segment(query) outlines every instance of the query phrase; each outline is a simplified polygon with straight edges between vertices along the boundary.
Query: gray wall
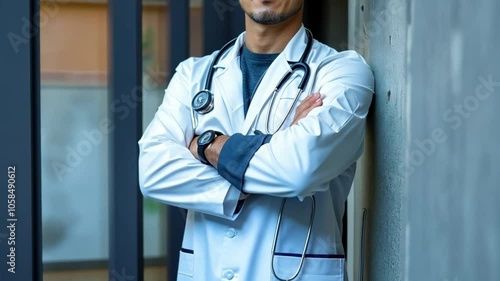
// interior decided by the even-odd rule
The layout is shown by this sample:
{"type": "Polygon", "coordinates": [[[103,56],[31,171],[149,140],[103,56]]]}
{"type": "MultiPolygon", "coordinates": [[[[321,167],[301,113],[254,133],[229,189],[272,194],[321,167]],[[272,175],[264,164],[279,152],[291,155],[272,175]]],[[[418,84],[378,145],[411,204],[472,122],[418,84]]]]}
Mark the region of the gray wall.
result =
{"type": "Polygon", "coordinates": [[[500,206],[497,202],[500,198],[500,138],[498,118],[495,114],[500,106],[500,75],[499,62],[500,38],[498,13],[500,5],[496,0],[460,1],[454,0],[432,1],[351,0],[350,5],[350,48],[359,50],[366,57],[376,76],[376,94],[369,122],[366,152],[360,178],[367,192],[369,217],[365,280],[385,281],[396,280],[464,281],[475,280],[495,281],[500,279],[500,206]]]}
{"type": "MultiPolygon", "coordinates": [[[[361,164],[355,187],[358,191],[363,185],[364,195],[361,203],[358,199],[356,204],[366,205],[368,217],[366,250],[365,280],[401,280],[401,272],[404,261],[402,242],[404,235],[403,212],[403,196],[406,183],[404,174],[398,172],[405,154],[408,117],[406,106],[408,96],[406,88],[406,6],[404,2],[390,1],[372,1],[356,0],[351,2],[350,11],[350,49],[355,49],[362,53],[371,66],[376,78],[376,91],[369,118],[365,154],[361,164]]],[[[356,274],[351,280],[358,280],[356,274]]]]}
{"type": "Polygon", "coordinates": [[[410,169],[408,192],[408,272],[409,280],[480,280],[495,281],[500,279],[500,205],[498,201],[500,197],[500,139],[498,111],[500,107],[500,81],[499,54],[500,46],[499,17],[500,5],[497,0],[461,1],[438,1],[422,0],[415,2],[411,10],[409,63],[408,70],[411,81],[408,85],[410,100],[410,138],[412,142],[409,152],[410,169]],[[489,80],[495,85],[487,85],[489,80]]]}

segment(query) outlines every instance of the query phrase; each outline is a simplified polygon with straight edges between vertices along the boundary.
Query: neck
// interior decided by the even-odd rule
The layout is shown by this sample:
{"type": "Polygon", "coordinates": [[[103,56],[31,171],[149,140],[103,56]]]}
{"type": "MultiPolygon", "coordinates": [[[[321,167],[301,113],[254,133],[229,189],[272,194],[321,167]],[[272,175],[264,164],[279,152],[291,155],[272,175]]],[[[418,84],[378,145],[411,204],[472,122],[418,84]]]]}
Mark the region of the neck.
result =
{"type": "Polygon", "coordinates": [[[245,18],[246,34],[245,43],[247,48],[251,51],[255,53],[269,54],[276,53],[281,53],[285,48],[288,43],[302,26],[302,21],[301,12],[299,14],[282,23],[271,25],[263,25],[255,22],[247,16],[245,18]]]}

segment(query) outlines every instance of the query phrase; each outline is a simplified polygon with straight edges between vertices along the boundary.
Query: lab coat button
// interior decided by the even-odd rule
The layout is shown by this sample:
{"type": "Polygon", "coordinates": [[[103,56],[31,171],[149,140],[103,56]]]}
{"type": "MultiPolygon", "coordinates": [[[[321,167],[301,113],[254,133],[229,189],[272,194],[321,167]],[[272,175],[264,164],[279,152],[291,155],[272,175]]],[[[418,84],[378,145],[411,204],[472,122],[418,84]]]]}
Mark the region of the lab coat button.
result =
{"type": "Polygon", "coordinates": [[[226,270],[225,277],[226,279],[231,280],[234,278],[234,272],[232,270],[228,270],[227,272],[226,270]]]}
{"type": "Polygon", "coordinates": [[[229,238],[233,238],[236,234],[235,230],[231,228],[226,232],[226,236],[229,238]]]}

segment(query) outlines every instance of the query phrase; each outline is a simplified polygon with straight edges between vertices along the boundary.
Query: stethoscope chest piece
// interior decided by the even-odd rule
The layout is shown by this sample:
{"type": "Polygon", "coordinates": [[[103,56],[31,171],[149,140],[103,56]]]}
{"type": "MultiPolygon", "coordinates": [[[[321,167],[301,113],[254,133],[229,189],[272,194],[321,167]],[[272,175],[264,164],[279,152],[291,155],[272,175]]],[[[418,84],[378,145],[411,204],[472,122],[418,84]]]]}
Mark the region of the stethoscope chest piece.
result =
{"type": "Polygon", "coordinates": [[[206,114],[210,112],[214,109],[214,97],[212,93],[210,91],[206,90],[202,90],[195,95],[192,101],[192,109],[198,113],[201,114],[206,114]]]}

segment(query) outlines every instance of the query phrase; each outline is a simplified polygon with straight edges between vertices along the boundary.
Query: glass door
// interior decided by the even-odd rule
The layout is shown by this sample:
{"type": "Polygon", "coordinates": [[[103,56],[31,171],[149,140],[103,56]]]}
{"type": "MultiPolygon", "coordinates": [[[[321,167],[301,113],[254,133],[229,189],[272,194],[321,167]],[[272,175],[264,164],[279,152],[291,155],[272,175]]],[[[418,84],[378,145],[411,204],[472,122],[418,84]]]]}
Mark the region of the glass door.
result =
{"type": "Polygon", "coordinates": [[[110,137],[113,132],[109,114],[110,110],[108,84],[109,62],[108,10],[107,1],[53,1],[41,0],[40,5],[40,12],[49,16],[41,25],[40,31],[41,105],[41,146],[42,182],[42,228],[44,280],[49,281],[67,280],[71,276],[71,280],[108,280],[109,219],[108,211],[110,172],[110,137]]]}

